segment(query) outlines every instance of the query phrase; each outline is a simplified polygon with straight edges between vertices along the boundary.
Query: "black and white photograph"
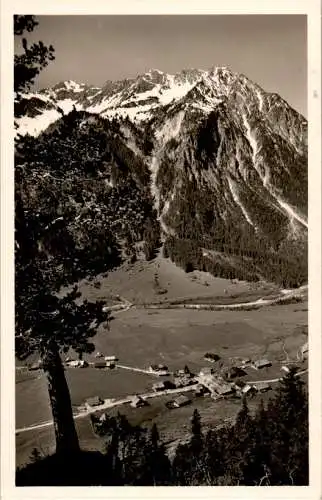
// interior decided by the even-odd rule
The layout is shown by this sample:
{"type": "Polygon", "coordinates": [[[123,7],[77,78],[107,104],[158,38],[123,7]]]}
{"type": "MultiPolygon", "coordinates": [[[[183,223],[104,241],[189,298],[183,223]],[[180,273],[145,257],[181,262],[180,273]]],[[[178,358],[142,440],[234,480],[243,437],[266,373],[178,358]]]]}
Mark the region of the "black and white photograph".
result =
{"type": "Polygon", "coordinates": [[[309,170],[308,15],[295,13],[174,15],[18,14],[12,15],[13,43],[13,109],[14,281],[14,404],[15,487],[46,486],[116,487],[125,486],[211,486],[310,486],[309,403],[309,360],[312,354],[309,333],[309,170]]]}

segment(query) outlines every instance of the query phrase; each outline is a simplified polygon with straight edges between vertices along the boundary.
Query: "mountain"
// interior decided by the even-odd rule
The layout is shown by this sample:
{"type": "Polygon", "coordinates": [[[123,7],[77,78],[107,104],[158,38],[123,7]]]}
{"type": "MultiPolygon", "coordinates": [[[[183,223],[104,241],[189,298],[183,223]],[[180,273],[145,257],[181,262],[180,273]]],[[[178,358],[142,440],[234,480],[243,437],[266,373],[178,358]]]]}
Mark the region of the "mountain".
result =
{"type": "MultiPolygon", "coordinates": [[[[250,279],[266,278],[281,282],[284,286],[296,286],[305,282],[307,274],[307,121],[276,94],[268,93],[243,75],[234,73],[227,68],[214,68],[210,70],[185,70],[175,75],[169,75],[157,70],[152,70],[136,78],[113,82],[108,81],[101,89],[70,81],[59,83],[52,88],[22,96],[19,105],[25,114],[18,121],[18,133],[35,135],[35,142],[47,142],[69,119],[69,128],[64,128],[66,136],[75,134],[80,127],[98,128],[104,135],[108,152],[108,168],[100,170],[101,179],[108,180],[111,198],[129,173],[133,184],[145,193],[144,198],[151,206],[148,227],[155,212],[160,228],[165,254],[187,270],[196,267],[220,275],[250,279]]],[[[152,237],[153,245],[159,239],[152,237]]]]}

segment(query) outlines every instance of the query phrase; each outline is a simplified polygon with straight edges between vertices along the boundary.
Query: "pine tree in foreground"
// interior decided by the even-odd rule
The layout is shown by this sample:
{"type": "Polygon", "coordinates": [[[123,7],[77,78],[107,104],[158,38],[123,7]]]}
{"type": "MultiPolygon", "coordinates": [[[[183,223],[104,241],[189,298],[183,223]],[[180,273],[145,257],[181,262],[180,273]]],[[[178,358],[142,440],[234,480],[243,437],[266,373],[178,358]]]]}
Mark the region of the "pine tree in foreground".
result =
{"type": "MultiPolygon", "coordinates": [[[[63,296],[59,294],[61,288],[73,284],[79,279],[106,269],[110,253],[103,237],[104,233],[95,226],[91,227],[86,234],[86,241],[79,241],[78,234],[72,231],[63,215],[56,212],[58,198],[50,185],[42,190],[35,206],[31,204],[33,186],[28,177],[35,166],[35,158],[33,154],[33,138],[16,138],[15,171],[15,319],[16,353],[19,359],[26,359],[32,354],[36,353],[40,356],[47,379],[56,439],[56,452],[62,456],[79,451],[79,443],[74,421],[69,391],[60,354],[72,349],[80,354],[94,351],[94,345],[90,340],[95,334],[99,324],[107,320],[108,314],[102,312],[103,302],[89,303],[87,301],[79,302],[80,294],[75,287],[63,296]],[[95,252],[89,253],[94,244],[95,252]]],[[[47,48],[40,42],[29,47],[26,40],[22,38],[22,54],[15,56],[15,105],[16,117],[21,116],[22,92],[28,89],[41,69],[53,58],[53,47],[47,48]]],[[[27,31],[32,31],[37,24],[33,16],[14,16],[15,36],[19,38],[27,31]]],[[[69,150],[62,137],[59,145],[67,154],[69,150]]],[[[85,161],[87,150],[83,150],[81,158],[85,161]]],[[[70,160],[66,156],[65,165],[70,160]]]]}

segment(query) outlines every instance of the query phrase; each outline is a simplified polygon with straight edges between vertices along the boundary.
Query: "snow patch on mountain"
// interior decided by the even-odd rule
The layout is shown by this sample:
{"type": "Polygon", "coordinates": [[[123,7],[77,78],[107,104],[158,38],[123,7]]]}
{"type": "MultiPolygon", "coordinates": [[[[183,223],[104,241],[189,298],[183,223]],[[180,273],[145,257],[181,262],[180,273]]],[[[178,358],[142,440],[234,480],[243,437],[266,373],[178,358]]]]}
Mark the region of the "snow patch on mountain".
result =
{"type": "Polygon", "coordinates": [[[21,94],[21,98],[24,99],[28,100],[33,99],[37,99],[41,100],[45,102],[50,102],[51,99],[47,96],[43,94],[30,92],[31,93],[25,93],[21,94]]]}
{"type": "Polygon", "coordinates": [[[230,177],[228,177],[228,182],[229,186],[233,199],[238,206],[239,206],[242,211],[242,212],[248,223],[254,227],[254,224],[249,216],[249,215],[240,200],[239,197],[236,185],[230,177]]]}
{"type": "Polygon", "coordinates": [[[36,137],[53,123],[59,119],[62,115],[55,109],[48,110],[44,110],[41,114],[34,118],[26,116],[22,117],[18,122],[17,133],[23,135],[29,134],[30,135],[36,137]]]}
{"type": "Polygon", "coordinates": [[[65,114],[67,114],[72,111],[74,105],[77,110],[81,109],[80,108],[80,107],[75,100],[68,98],[70,99],[66,99],[57,101],[57,105],[62,109],[65,114]]]}
{"type": "Polygon", "coordinates": [[[189,92],[194,85],[195,84],[187,81],[185,82],[180,82],[176,83],[175,79],[175,75],[168,75],[168,82],[169,88],[164,90],[162,94],[160,95],[159,100],[162,105],[166,105],[173,101],[181,98],[189,92]]]}
{"type": "Polygon", "coordinates": [[[161,148],[170,140],[178,135],[180,131],[181,125],[185,115],[185,111],[180,111],[175,117],[167,119],[159,130],[157,130],[155,134],[161,148]]]}
{"type": "Polygon", "coordinates": [[[259,111],[262,112],[263,110],[264,103],[263,96],[260,90],[258,88],[256,92],[257,94],[259,105],[259,111]]]}
{"type": "Polygon", "coordinates": [[[290,217],[296,220],[301,223],[301,224],[307,228],[308,228],[308,222],[292,208],[289,204],[282,200],[277,196],[275,196],[277,201],[282,208],[287,212],[290,217]]]}
{"type": "Polygon", "coordinates": [[[259,166],[257,158],[259,151],[258,143],[256,139],[255,135],[252,131],[248,120],[245,113],[243,113],[242,116],[244,126],[246,130],[246,136],[249,143],[252,149],[252,159],[253,165],[259,175],[259,176],[263,183],[263,186],[266,187],[268,186],[270,179],[270,174],[269,169],[267,169],[265,165],[263,165],[264,171],[264,175],[262,170],[259,166]]]}
{"type": "Polygon", "coordinates": [[[84,84],[80,84],[74,81],[70,80],[66,81],[64,83],[66,90],[72,91],[77,93],[82,92],[83,92],[84,88],[84,84]]]}

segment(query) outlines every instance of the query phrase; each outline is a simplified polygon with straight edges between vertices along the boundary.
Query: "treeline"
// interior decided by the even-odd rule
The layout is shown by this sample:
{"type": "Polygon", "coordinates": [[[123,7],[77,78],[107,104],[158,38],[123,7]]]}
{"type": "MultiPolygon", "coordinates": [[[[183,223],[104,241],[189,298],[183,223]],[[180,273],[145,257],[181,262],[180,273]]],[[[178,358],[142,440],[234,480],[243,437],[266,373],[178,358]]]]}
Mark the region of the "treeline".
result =
{"type": "MultiPolygon", "coordinates": [[[[245,485],[251,486],[308,485],[308,406],[307,395],[303,384],[292,369],[280,383],[275,395],[265,406],[262,400],[255,411],[251,412],[245,399],[234,423],[207,430],[203,428],[199,413],[195,409],[191,422],[191,433],[186,443],[178,446],[173,457],[169,458],[156,426],[149,430],[140,426],[132,426],[124,416],[108,417],[103,422],[94,416],[91,423],[97,434],[105,440],[106,451],[98,458],[96,454],[91,466],[87,459],[85,470],[77,476],[72,463],[66,464],[64,468],[51,457],[42,459],[37,451],[32,452],[32,464],[17,470],[17,485],[50,484],[59,477],[60,484],[103,485],[134,485],[138,486],[153,485],[195,486],[200,485],[222,486],[245,485]],[[57,470],[52,470],[53,464],[57,470]]],[[[74,465],[80,467],[77,456],[74,465]]]]}
{"type": "Polygon", "coordinates": [[[235,242],[233,247],[224,240],[212,240],[209,246],[209,240],[203,241],[201,237],[197,239],[187,239],[171,236],[166,239],[163,248],[163,254],[165,258],[169,258],[188,273],[196,269],[211,273],[217,277],[231,279],[236,278],[241,280],[256,281],[263,278],[274,282],[284,287],[296,288],[307,282],[307,267],[308,263],[307,252],[307,246],[304,242],[300,247],[291,242],[283,242],[277,251],[270,248],[264,244],[261,249],[259,240],[258,249],[252,249],[252,241],[248,247],[235,242]],[[213,249],[203,251],[203,247],[213,249]]]}

